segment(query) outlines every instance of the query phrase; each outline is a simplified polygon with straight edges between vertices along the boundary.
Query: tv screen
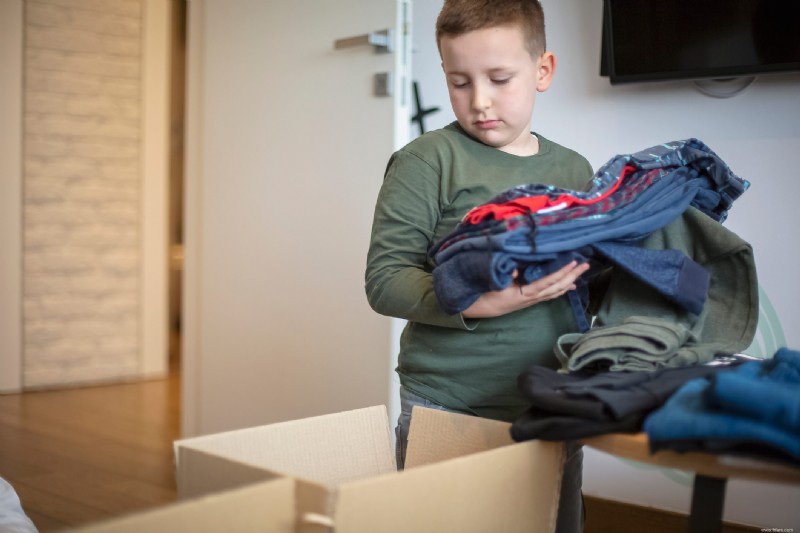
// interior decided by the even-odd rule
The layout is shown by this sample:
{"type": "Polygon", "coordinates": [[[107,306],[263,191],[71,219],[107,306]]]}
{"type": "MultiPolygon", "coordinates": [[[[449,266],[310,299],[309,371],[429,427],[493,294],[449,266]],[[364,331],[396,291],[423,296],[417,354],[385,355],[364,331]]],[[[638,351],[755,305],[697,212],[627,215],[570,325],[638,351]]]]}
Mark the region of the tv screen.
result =
{"type": "Polygon", "coordinates": [[[611,84],[661,80],[727,78],[774,72],[800,71],[800,0],[604,0],[601,75],[609,76],[611,84]]]}

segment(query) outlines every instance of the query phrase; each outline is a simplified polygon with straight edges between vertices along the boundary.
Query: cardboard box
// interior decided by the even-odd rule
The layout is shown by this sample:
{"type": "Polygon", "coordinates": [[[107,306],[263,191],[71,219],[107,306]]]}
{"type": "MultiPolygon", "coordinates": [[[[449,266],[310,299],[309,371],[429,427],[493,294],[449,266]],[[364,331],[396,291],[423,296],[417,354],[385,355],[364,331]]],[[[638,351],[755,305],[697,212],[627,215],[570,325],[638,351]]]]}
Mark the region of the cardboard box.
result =
{"type": "Polygon", "coordinates": [[[563,461],[562,445],[537,441],[514,443],[510,440],[508,424],[428,409],[414,408],[407,455],[408,469],[396,473],[389,421],[385,408],[381,406],[175,441],[179,498],[193,498],[275,478],[295,478],[294,507],[297,532],[332,531],[339,533],[450,532],[548,532],[554,530],[563,461]]]}
{"type": "Polygon", "coordinates": [[[241,533],[294,533],[296,524],[295,509],[295,480],[291,478],[281,478],[199,498],[132,515],[100,522],[72,530],[81,533],[216,533],[222,532],[241,533]]]}

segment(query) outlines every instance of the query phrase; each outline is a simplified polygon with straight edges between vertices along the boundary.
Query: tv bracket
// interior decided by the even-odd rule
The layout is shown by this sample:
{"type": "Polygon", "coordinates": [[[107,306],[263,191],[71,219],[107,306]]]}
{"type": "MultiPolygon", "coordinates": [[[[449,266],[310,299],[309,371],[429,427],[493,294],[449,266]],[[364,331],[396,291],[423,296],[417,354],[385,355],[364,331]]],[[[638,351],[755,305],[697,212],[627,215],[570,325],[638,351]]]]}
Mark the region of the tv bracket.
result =
{"type": "Polygon", "coordinates": [[[708,96],[716,98],[730,98],[742,92],[754,82],[756,78],[755,76],[747,76],[743,77],[722,78],[710,79],[702,79],[694,80],[694,84],[698,91],[708,96]]]}

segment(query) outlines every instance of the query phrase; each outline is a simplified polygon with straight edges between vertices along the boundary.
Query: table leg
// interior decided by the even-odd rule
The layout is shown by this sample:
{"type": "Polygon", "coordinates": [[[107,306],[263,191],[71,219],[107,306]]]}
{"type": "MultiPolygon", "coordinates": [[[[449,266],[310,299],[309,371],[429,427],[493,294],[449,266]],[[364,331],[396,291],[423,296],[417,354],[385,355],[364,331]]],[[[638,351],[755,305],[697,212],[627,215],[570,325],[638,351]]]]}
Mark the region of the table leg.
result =
{"type": "Polygon", "coordinates": [[[707,476],[697,474],[695,475],[688,529],[689,533],[721,533],[723,511],[727,479],[707,476]]]}

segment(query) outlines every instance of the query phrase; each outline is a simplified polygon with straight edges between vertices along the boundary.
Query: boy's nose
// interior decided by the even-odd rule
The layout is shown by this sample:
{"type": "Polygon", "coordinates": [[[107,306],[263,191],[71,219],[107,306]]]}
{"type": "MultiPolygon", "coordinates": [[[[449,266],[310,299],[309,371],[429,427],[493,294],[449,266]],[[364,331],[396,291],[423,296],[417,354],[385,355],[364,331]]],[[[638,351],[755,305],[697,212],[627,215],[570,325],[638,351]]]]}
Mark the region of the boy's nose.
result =
{"type": "Polygon", "coordinates": [[[475,88],[472,95],[472,106],[475,111],[483,111],[489,108],[491,103],[491,100],[486,90],[475,88]]]}

